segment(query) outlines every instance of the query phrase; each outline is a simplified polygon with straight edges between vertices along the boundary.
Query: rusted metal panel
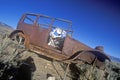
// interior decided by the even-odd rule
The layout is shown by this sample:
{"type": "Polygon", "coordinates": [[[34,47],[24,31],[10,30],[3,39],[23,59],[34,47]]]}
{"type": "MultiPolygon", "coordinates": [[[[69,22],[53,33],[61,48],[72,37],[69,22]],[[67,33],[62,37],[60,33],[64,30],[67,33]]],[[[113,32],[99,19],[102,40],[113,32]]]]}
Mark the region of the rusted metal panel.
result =
{"type": "Polygon", "coordinates": [[[80,53],[80,54],[78,58],[79,59],[90,64],[92,64],[96,56],[91,52],[87,51],[80,53]]]}
{"type": "Polygon", "coordinates": [[[64,46],[63,49],[64,54],[68,55],[68,56],[72,55],[77,52],[79,51],[83,51],[86,50],[84,51],[89,50],[93,50],[93,49],[82,43],[74,39],[69,36],[67,36],[65,40],[64,46]]]}
{"type": "Polygon", "coordinates": [[[74,39],[72,39],[74,43],[73,46],[74,44],[73,53],[75,53],[79,51],[80,51],[93,50],[92,48],[86,45],[81,42],[78,41],[74,39]]]}
{"type": "Polygon", "coordinates": [[[31,32],[30,41],[31,44],[38,46],[43,46],[47,41],[47,39],[49,31],[50,30],[46,29],[37,27],[33,29],[33,32],[31,32]]]}
{"type": "Polygon", "coordinates": [[[70,56],[74,53],[72,53],[73,51],[74,43],[71,38],[70,36],[66,36],[66,37],[63,48],[62,53],[63,54],[68,55],[66,56],[70,56]]]}
{"type": "Polygon", "coordinates": [[[49,49],[44,47],[43,49],[43,47],[39,47],[34,45],[30,45],[30,49],[35,52],[37,52],[37,53],[45,56],[56,60],[63,61],[69,58],[69,56],[66,56],[62,54],[59,53],[62,53],[58,51],[53,49],[49,49]]]}
{"type": "Polygon", "coordinates": [[[39,44],[39,46],[44,46],[45,44],[46,42],[47,44],[49,34],[49,30],[45,28],[40,28],[39,33],[39,35],[35,38],[38,38],[37,41],[39,44]]]}

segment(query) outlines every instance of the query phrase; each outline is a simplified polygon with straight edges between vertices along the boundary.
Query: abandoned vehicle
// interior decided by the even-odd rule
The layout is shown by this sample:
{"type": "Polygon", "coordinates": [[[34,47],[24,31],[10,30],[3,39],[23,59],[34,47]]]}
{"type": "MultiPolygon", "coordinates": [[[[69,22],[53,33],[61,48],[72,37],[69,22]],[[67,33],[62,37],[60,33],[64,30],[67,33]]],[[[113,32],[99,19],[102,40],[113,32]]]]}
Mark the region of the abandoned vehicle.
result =
{"type": "Polygon", "coordinates": [[[66,63],[86,63],[91,65],[95,65],[97,67],[101,69],[104,69],[105,67],[105,60],[111,61],[110,60],[110,59],[104,52],[103,47],[99,46],[94,49],[72,38],[73,31],[72,29],[72,25],[71,21],[66,20],[57,18],[54,18],[49,16],[38,14],[27,13],[22,15],[21,19],[20,19],[16,30],[13,31],[9,36],[11,39],[18,42],[18,44],[23,45],[28,49],[41,55],[43,55],[52,59],[58,60],[63,62],[66,63]]]}

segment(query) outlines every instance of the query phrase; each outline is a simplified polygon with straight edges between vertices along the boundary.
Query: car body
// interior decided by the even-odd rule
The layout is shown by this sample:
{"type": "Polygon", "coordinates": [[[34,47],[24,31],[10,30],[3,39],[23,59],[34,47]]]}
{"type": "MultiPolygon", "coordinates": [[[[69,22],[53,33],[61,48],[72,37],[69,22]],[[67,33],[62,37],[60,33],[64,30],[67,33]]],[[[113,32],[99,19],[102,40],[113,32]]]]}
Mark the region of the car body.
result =
{"type": "Polygon", "coordinates": [[[20,41],[22,41],[26,48],[32,51],[36,52],[41,55],[43,55],[52,59],[53,59],[65,62],[66,63],[78,63],[82,61],[83,62],[97,66],[99,68],[104,69],[104,64],[106,59],[110,61],[110,58],[104,53],[103,49],[104,48],[100,46],[95,49],[92,48],[86,45],[79,41],[72,38],[72,32],[73,34],[72,25],[71,21],[66,20],[57,18],[55,18],[48,16],[39,14],[25,13],[27,14],[23,14],[18,24],[17,29],[10,34],[10,38],[14,38],[12,37],[17,34],[17,36],[20,36],[24,39],[20,41]]]}

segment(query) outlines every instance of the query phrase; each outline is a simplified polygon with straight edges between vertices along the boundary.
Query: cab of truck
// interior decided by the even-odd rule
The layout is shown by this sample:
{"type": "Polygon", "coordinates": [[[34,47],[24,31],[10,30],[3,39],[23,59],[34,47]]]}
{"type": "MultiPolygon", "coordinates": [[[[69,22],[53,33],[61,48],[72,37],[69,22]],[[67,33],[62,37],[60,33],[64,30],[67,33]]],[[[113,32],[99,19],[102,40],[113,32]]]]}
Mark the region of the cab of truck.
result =
{"type": "Polygon", "coordinates": [[[48,16],[37,14],[24,14],[20,20],[17,27],[17,30],[21,30],[22,31],[26,34],[29,35],[30,40],[30,44],[33,44],[37,46],[47,46],[45,45],[51,46],[59,50],[62,50],[62,48],[64,44],[65,39],[67,35],[72,36],[72,32],[73,32],[71,29],[72,23],[69,21],[61,19],[55,18],[50,17],[48,16]]]}
{"type": "Polygon", "coordinates": [[[71,21],[58,18],[55,18],[48,16],[40,14],[38,14],[26,13],[25,15],[24,13],[18,23],[17,28],[17,29],[10,34],[10,38],[14,39],[12,40],[17,40],[19,44],[25,45],[26,48],[30,50],[46,56],[51,58],[54,59],[63,61],[68,60],[72,62],[76,60],[78,60],[89,63],[90,64],[94,64],[97,66],[102,67],[102,63],[103,65],[106,59],[110,60],[108,56],[102,50],[94,49],[79,41],[72,38],[73,31],[72,28],[72,23],[71,21]]]}

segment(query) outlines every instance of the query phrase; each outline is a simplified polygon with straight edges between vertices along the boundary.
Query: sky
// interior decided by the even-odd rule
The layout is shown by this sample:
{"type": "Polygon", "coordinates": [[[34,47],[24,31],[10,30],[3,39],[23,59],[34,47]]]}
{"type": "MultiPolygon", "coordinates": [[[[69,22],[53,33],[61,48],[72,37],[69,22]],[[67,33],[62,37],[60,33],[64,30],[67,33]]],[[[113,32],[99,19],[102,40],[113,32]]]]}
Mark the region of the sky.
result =
{"type": "Polygon", "coordinates": [[[15,29],[20,18],[24,13],[30,13],[43,14],[51,16],[57,18],[61,18],[66,19],[72,21],[73,25],[72,24],[73,31],[74,29],[73,38],[74,38],[87,45],[93,48],[94,48],[99,45],[100,46],[104,46],[104,52],[112,56],[114,56],[120,58],[120,1],[118,0],[0,0],[0,21],[5,23],[11,26],[15,29]]]}

